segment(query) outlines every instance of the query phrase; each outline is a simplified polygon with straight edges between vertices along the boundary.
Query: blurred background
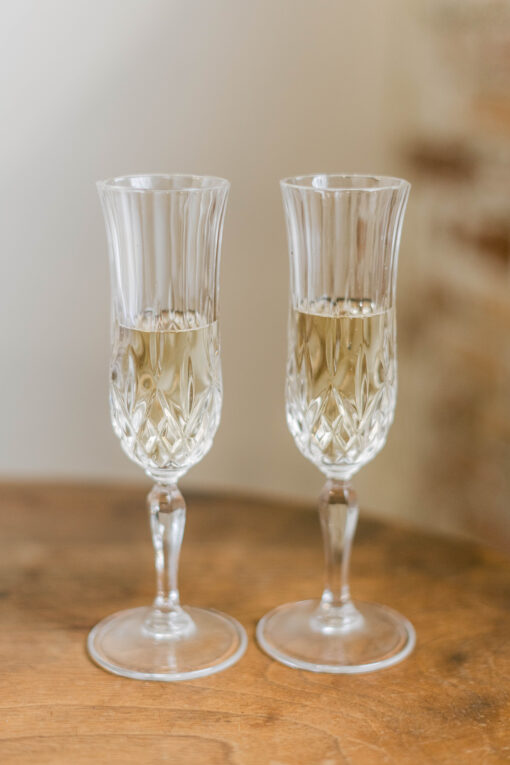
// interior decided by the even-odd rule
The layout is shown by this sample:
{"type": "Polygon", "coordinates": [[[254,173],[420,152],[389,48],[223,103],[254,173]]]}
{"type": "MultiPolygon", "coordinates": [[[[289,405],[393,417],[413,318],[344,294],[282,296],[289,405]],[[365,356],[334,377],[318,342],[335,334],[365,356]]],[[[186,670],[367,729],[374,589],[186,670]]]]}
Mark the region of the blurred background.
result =
{"type": "Polygon", "coordinates": [[[186,487],[221,488],[315,499],[323,476],[297,452],[285,425],[283,396],[285,367],[288,276],[286,241],[278,180],[287,175],[320,171],[403,175],[413,184],[402,240],[399,282],[399,395],[396,418],[386,448],[356,479],[362,505],[379,515],[471,535],[510,549],[510,5],[507,0],[261,0],[18,0],[2,4],[0,29],[2,114],[0,150],[2,174],[0,214],[2,335],[0,474],[4,479],[66,479],[142,482],[145,476],[124,455],[111,429],[108,410],[109,294],[106,239],[94,181],[114,175],[150,171],[218,174],[233,182],[224,233],[221,305],[224,384],[224,416],[211,453],[185,478],[186,487]]]}

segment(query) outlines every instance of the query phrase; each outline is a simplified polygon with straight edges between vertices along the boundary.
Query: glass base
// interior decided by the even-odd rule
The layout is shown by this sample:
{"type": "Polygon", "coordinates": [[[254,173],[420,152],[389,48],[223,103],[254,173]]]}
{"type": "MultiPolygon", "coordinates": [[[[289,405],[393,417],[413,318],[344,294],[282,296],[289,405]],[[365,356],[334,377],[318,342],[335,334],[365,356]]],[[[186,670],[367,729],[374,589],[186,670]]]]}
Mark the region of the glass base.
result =
{"type": "Polygon", "coordinates": [[[364,673],[388,667],[398,663],[410,654],[415,644],[415,631],[410,622],[392,609],[377,604],[363,603],[349,604],[348,618],[324,620],[325,611],[320,600],[307,600],[280,606],[265,615],[258,623],[256,633],[259,644],[265,652],[278,661],[291,667],[317,672],[332,673],[364,673]]]}
{"type": "Polygon", "coordinates": [[[182,608],[182,615],[188,626],[178,635],[159,635],[147,626],[153,624],[154,608],[142,607],[119,612],[104,619],[93,628],[88,637],[87,646],[90,656],[99,666],[115,674],[135,679],[162,681],[181,681],[205,676],[224,670],[238,661],[246,650],[247,640],[245,630],[236,620],[218,611],[191,607],[182,608]]]}

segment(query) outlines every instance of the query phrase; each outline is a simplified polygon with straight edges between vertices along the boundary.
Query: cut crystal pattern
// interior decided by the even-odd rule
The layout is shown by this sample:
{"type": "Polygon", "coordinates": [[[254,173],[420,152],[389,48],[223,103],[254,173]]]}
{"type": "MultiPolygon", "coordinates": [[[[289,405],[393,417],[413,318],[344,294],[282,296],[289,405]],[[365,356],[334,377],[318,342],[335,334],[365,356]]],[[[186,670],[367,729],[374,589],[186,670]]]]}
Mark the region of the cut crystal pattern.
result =
{"type": "MultiPolygon", "coordinates": [[[[393,418],[396,398],[396,360],[394,311],[390,310],[378,312],[352,312],[352,306],[339,304],[333,313],[291,311],[289,331],[289,351],[287,375],[287,419],[289,428],[301,452],[329,476],[336,477],[351,474],[374,457],[384,445],[393,418]]],[[[313,310],[324,307],[315,304],[313,310]]]]}
{"type": "Polygon", "coordinates": [[[205,455],[210,448],[220,420],[222,392],[218,326],[214,323],[189,329],[177,329],[150,331],[118,326],[111,369],[110,401],[113,426],[124,450],[130,458],[139,464],[150,474],[160,477],[160,471],[170,471],[175,474],[182,474],[205,455]]]}

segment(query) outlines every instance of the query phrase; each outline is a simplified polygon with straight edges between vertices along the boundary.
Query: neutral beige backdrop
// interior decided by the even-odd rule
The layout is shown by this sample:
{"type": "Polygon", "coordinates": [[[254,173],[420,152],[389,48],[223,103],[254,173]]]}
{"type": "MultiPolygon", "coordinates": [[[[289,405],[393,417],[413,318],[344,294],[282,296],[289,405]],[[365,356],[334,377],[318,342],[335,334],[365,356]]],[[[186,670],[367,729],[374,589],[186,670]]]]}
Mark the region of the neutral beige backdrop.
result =
{"type": "MultiPolygon", "coordinates": [[[[3,373],[0,377],[0,473],[6,476],[143,480],[142,472],[125,458],[110,428],[107,400],[107,372],[109,352],[109,293],[105,233],[94,184],[96,179],[131,172],[156,171],[218,174],[231,179],[232,188],[224,235],[221,310],[224,404],[222,420],[212,451],[186,478],[187,486],[224,487],[315,497],[323,480],[298,452],[285,427],[283,396],[288,273],[286,243],[278,180],[285,175],[317,171],[399,173],[394,154],[396,114],[405,114],[397,81],[390,78],[398,57],[398,14],[379,0],[254,0],[18,0],[2,4],[0,29],[2,116],[0,122],[1,188],[1,353],[3,373]]],[[[358,479],[363,501],[385,513],[413,513],[398,493],[398,464],[411,444],[404,417],[399,414],[386,450],[358,479]]],[[[399,391],[405,408],[408,381],[402,369],[399,391]]],[[[404,229],[402,259],[408,246],[404,229]]]]}

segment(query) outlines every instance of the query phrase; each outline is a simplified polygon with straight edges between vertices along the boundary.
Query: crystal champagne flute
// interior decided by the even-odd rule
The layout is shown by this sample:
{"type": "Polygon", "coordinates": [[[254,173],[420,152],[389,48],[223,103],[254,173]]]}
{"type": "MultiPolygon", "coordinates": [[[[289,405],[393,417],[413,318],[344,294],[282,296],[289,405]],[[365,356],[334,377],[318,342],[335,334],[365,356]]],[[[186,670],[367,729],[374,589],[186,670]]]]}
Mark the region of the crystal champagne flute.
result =
{"type": "Polygon", "coordinates": [[[126,610],[102,620],[89,634],[88,651],[96,663],[113,673],[143,680],[182,680],[207,675],[230,666],[242,656],[246,646],[246,633],[237,621],[217,611],[180,605],[177,580],[179,556],[184,531],[186,506],[176,482],[209,451],[220,420],[222,393],[218,316],[220,247],[229,183],[222,178],[164,174],[120,177],[97,183],[108,235],[111,280],[112,314],[112,337],[110,375],[110,409],[113,428],[126,454],[156,483],[147,498],[155,557],[157,592],[153,605],[126,610]]]}
{"type": "Polygon", "coordinates": [[[318,504],[325,551],[325,588],[321,598],[283,605],[270,612],[258,623],[257,638],[262,648],[274,658],[290,666],[318,672],[359,673],[387,667],[405,658],[415,645],[414,627],[395,611],[380,605],[351,601],[348,579],[350,553],[358,515],[357,501],[350,479],[383,448],[393,419],[397,389],[395,293],[400,234],[410,186],[406,181],[397,178],[344,175],[312,175],[285,179],[281,183],[290,253],[290,304],[286,400],[287,424],[299,450],[323,472],[327,479],[318,504]]]}

